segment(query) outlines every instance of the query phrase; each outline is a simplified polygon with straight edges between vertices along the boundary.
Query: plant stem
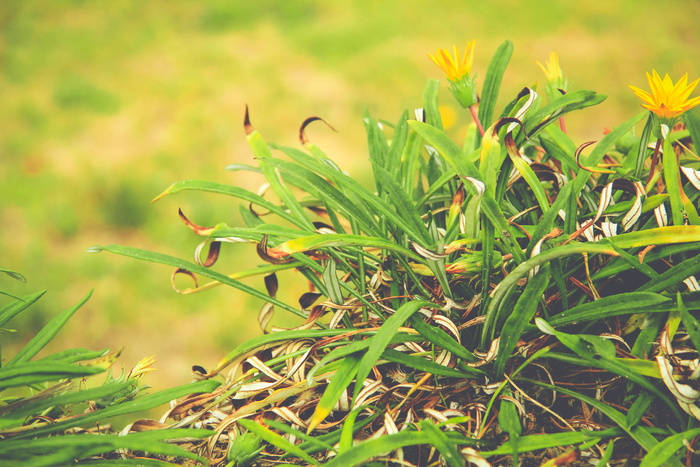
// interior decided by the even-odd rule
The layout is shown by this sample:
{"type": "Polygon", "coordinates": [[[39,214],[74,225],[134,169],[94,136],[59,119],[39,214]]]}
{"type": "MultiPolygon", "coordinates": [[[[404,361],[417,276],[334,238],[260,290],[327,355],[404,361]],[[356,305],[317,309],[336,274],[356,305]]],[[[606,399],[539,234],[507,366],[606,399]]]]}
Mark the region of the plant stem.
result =
{"type": "Polygon", "coordinates": [[[476,105],[473,105],[469,107],[470,111],[473,119],[476,124],[480,134],[483,138],[484,134],[484,130],[482,125],[478,116],[476,105]]]}
{"type": "Polygon", "coordinates": [[[662,142],[662,138],[658,138],[656,143],[654,149],[653,153],[651,157],[651,162],[648,181],[647,184],[651,182],[657,165],[662,142]]]}

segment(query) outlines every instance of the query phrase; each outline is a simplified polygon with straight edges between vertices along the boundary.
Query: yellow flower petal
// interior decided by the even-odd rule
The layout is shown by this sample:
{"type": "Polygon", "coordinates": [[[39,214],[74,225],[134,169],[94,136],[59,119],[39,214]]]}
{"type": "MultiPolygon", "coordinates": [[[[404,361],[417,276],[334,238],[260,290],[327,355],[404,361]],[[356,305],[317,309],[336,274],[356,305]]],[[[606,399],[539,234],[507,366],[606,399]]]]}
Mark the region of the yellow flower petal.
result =
{"type": "Polygon", "coordinates": [[[461,56],[457,47],[453,45],[453,56],[446,49],[438,49],[438,51],[428,56],[443,72],[448,80],[453,82],[458,81],[465,76],[470,74],[473,61],[473,55],[475,39],[466,44],[464,55],[461,56]]]}
{"type": "Polygon", "coordinates": [[[548,59],[543,66],[539,61],[536,62],[544,72],[546,77],[549,82],[558,82],[563,78],[563,74],[559,64],[558,55],[556,51],[551,51],[548,59]]]}
{"type": "Polygon", "coordinates": [[[644,103],[641,106],[651,111],[661,118],[666,119],[675,118],[690,109],[700,104],[700,97],[688,99],[700,81],[699,78],[688,85],[688,77],[687,73],[680,78],[675,84],[667,73],[663,78],[653,69],[651,74],[647,72],[646,74],[651,93],[647,92],[635,86],[629,86],[638,98],[644,103]]]}

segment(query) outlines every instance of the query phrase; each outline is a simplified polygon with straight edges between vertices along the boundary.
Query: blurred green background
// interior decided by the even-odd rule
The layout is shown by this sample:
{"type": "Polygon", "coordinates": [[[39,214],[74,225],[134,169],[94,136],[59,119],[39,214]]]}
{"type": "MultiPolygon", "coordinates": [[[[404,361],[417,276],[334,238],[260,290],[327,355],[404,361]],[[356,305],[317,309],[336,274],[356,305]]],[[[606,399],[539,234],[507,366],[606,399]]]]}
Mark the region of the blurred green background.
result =
{"type": "MultiPolygon", "coordinates": [[[[474,71],[482,77],[495,47],[508,38],[516,49],[503,85],[502,104],[524,86],[545,82],[536,60],[544,62],[553,48],[557,50],[571,89],[591,89],[610,96],[601,106],[569,117],[568,128],[577,143],[600,138],[604,130],[635,115],[641,108],[627,85],[646,87],[645,72],[654,68],[675,78],[688,71],[692,80],[700,75],[700,1],[611,0],[604,2],[542,1],[446,1],[404,0],[400,2],[295,0],[221,1],[112,0],[108,2],[35,0],[3,0],[0,11],[0,266],[25,273],[28,285],[0,277],[0,288],[20,294],[49,289],[39,306],[13,324],[22,332],[0,336],[16,348],[51,317],[95,289],[93,297],[52,344],[52,350],[75,347],[126,349],[122,361],[128,368],[147,355],[157,354],[159,372],[146,380],[159,389],[189,381],[193,363],[209,368],[244,339],[259,333],[256,318],[261,303],[223,287],[202,294],[185,296],[172,292],[169,268],[111,255],[85,253],[90,245],[116,243],[159,251],[190,259],[199,240],[177,219],[178,206],[199,225],[238,221],[236,200],[200,194],[182,194],[149,204],[169,183],[190,178],[215,180],[256,190],[262,180],[247,173],[223,171],[229,163],[254,163],[242,129],[243,107],[250,105],[253,124],[269,141],[296,146],[299,123],[313,114],[325,118],[338,130],[336,134],[320,125],[311,127],[307,134],[355,176],[366,178],[367,168],[362,116],[366,108],[376,117],[395,121],[404,109],[418,107],[425,82],[441,73],[425,56],[436,49],[477,39],[474,71]]],[[[228,246],[216,267],[226,274],[252,266],[256,261],[250,245],[228,246]]],[[[292,282],[298,290],[284,292],[293,301],[303,284],[292,282]]],[[[294,320],[280,316],[279,324],[296,324],[294,320]]]]}

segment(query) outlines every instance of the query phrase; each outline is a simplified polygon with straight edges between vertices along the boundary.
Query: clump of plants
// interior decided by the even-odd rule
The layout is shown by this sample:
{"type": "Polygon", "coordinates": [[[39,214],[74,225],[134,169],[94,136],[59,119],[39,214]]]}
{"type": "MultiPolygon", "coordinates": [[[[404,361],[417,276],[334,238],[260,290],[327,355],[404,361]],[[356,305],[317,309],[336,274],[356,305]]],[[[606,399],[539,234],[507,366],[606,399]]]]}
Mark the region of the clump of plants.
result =
{"type": "Polygon", "coordinates": [[[548,81],[542,89],[525,87],[502,108],[496,107],[500,84],[513,51],[510,41],[499,46],[481,82],[471,70],[474,42],[463,53],[440,50],[429,57],[445,72],[454,98],[474,119],[463,140],[457,142],[444,130],[438,104],[439,80],[428,81],[421,109],[392,123],[365,115],[373,188],[358,182],[307,137],[306,128],[321,118],[308,118],[299,128],[300,149],[267,143],[246,114],[244,126],[257,166],[237,165],[231,168],[262,174],[267,186],[258,193],[209,181],[189,180],[173,184],[160,197],[196,189],[241,199],[242,226],[196,224],[197,213],[179,213],[185,224],[204,240],[193,262],[130,247],[106,246],[98,249],[171,266],[177,273],[213,281],[182,292],[192,293],[221,283],[247,292],[265,301],[258,318],[264,333],[233,350],[211,370],[195,367],[201,379],[223,378],[225,384],[180,404],[175,425],[210,429],[214,434],[192,446],[214,466],[279,465],[578,465],[696,465],[699,422],[700,287],[695,277],[700,271],[699,160],[700,120],[689,111],[700,99],[690,97],[698,82],[648,75],[650,91],[633,88],[646,109],[611,130],[598,142],[576,142],[566,134],[566,115],[600,103],[606,98],[592,91],[569,89],[554,53],[543,67],[548,81]],[[253,243],[264,264],[249,271],[218,271],[214,268],[221,247],[241,248],[238,243],[253,243]],[[278,273],[290,270],[304,276],[309,284],[293,305],[277,299],[278,273]],[[276,309],[303,317],[303,324],[291,330],[270,326],[276,309]],[[264,277],[265,291],[239,281],[253,274],[264,277]]]}
{"type": "MultiPolygon", "coordinates": [[[[144,359],[130,371],[115,375],[110,370],[121,352],[93,351],[82,348],[69,349],[45,356],[38,355],[64,325],[89,298],[89,293],[81,302],[55,316],[12,358],[3,356],[0,375],[0,465],[32,467],[67,466],[81,460],[90,465],[123,465],[158,466],[172,464],[156,459],[138,459],[140,454],[159,455],[171,460],[187,459],[197,463],[206,460],[185,447],[189,443],[199,440],[211,434],[206,430],[189,428],[157,430],[168,425],[148,420],[136,420],[120,432],[107,422],[116,417],[129,416],[158,407],[188,394],[214,390],[220,383],[213,381],[202,381],[147,395],[142,391],[147,388],[141,381],[143,375],[153,370],[153,358],[144,359]],[[104,379],[97,376],[106,372],[104,379]]],[[[9,301],[0,308],[0,333],[11,332],[5,325],[20,313],[24,312],[44,296],[45,291],[21,297],[0,291],[9,301]]],[[[0,269],[1,274],[25,282],[24,276],[14,271],[0,269]]]]}

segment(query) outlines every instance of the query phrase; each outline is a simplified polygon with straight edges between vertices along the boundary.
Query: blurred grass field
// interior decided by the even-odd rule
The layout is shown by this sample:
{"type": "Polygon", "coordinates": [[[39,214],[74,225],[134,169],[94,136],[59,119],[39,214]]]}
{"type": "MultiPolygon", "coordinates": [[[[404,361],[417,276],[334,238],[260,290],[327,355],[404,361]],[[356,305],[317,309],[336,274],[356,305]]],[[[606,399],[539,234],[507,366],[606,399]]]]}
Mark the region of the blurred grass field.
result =
{"type": "MultiPolygon", "coordinates": [[[[48,289],[42,304],[14,324],[21,332],[0,336],[11,348],[27,340],[41,324],[94,289],[94,296],[52,344],[54,350],[70,347],[125,349],[123,362],[130,366],[143,357],[156,353],[160,373],[147,380],[158,389],[189,381],[191,364],[210,367],[242,340],[258,333],[256,318],[261,303],[224,287],[197,295],[181,296],[172,291],[168,269],[119,257],[84,252],[90,245],[118,243],[190,258],[199,240],[177,219],[178,206],[197,224],[236,223],[238,206],[234,200],[200,194],[180,195],[149,203],[172,182],[190,178],[214,180],[256,190],[262,179],[223,169],[230,163],[254,163],[241,127],[245,104],[250,105],[253,124],[271,142],[296,146],[299,123],[313,114],[327,119],[339,132],[311,126],[308,135],[352,174],[361,179],[367,168],[362,116],[366,108],[376,117],[395,121],[404,109],[418,107],[425,80],[440,77],[440,72],[425,56],[436,49],[477,39],[474,69],[482,77],[492,53],[503,40],[512,39],[516,49],[503,85],[502,104],[525,86],[545,81],[534,60],[544,61],[555,48],[571,89],[591,89],[610,96],[602,105],[568,119],[568,129],[578,143],[601,137],[603,131],[639,112],[639,104],[627,85],[646,87],[645,72],[653,68],[677,78],[687,71],[692,79],[700,76],[700,1],[611,0],[607,2],[426,1],[376,2],[365,0],[342,2],[300,0],[289,2],[118,0],[107,2],[32,0],[0,1],[0,235],[1,267],[24,273],[27,285],[0,278],[2,288],[18,294],[48,289]]],[[[216,268],[228,274],[256,263],[252,246],[236,245],[225,251],[216,268]]],[[[287,289],[284,296],[293,301],[300,293],[287,289]]],[[[461,115],[454,131],[468,120],[461,115]]],[[[262,287],[260,278],[249,283],[262,287]]],[[[277,322],[294,324],[289,318],[277,322]]]]}

